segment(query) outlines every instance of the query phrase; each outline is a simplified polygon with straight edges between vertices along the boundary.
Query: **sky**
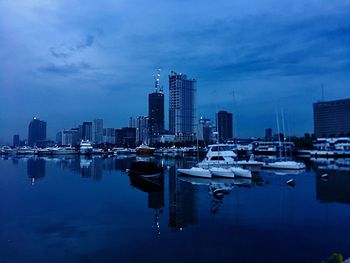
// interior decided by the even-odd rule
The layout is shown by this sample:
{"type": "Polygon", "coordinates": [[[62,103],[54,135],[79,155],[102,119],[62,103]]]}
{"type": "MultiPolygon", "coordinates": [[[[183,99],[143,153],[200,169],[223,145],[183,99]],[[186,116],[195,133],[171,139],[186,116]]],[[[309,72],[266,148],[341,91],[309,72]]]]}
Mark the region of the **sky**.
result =
{"type": "Polygon", "coordinates": [[[350,2],[346,0],[215,0],[166,0],[133,0],[49,0],[0,0],[0,143],[11,142],[13,134],[19,134],[23,140],[27,137],[29,121],[35,116],[47,122],[49,138],[53,139],[59,130],[75,127],[84,121],[100,118],[104,119],[104,127],[127,127],[129,117],[147,115],[148,107],[147,94],[154,91],[154,70],[161,68],[161,83],[164,87],[166,102],[168,98],[168,76],[171,70],[185,74],[197,80],[197,117],[204,116],[215,121],[215,111],[226,110],[234,113],[236,135],[240,137],[263,136],[265,128],[271,127],[276,131],[276,112],[283,111],[288,133],[298,135],[313,131],[312,103],[323,99],[330,100],[350,97],[350,2]]]}

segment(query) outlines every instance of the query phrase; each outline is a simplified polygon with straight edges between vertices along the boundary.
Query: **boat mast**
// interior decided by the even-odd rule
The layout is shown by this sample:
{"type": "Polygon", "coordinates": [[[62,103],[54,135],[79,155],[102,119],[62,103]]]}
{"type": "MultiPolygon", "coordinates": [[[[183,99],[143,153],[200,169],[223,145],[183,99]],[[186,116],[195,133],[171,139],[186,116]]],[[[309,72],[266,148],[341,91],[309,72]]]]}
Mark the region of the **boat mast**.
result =
{"type": "Polygon", "coordinates": [[[278,111],[276,108],[276,121],[277,125],[278,137],[279,153],[279,157],[281,160],[281,149],[280,140],[280,136],[279,121],[278,111]]]}
{"type": "Polygon", "coordinates": [[[284,156],[286,160],[286,152],[285,137],[285,130],[284,117],[284,113],[283,109],[281,109],[282,121],[282,127],[283,131],[282,129],[283,135],[283,146],[284,156]]]}

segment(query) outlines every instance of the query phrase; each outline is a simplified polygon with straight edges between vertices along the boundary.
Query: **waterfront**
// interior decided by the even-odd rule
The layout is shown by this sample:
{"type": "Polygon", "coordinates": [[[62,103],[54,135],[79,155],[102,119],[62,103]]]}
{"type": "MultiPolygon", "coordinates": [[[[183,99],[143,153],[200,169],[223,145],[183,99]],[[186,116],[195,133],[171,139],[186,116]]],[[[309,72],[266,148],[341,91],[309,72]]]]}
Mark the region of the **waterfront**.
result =
{"type": "Polygon", "coordinates": [[[334,165],[308,166],[307,170],[299,174],[276,173],[261,171],[252,180],[234,181],[223,198],[216,198],[212,193],[213,184],[209,181],[200,181],[176,176],[176,168],[192,166],[196,161],[192,159],[156,159],[165,168],[163,185],[156,191],[131,180],[125,171],[133,159],[115,157],[107,158],[97,157],[89,158],[73,156],[58,158],[37,157],[5,158],[0,159],[1,180],[0,187],[0,262],[268,262],[320,262],[335,252],[342,253],[346,259],[350,256],[350,228],[348,224],[350,217],[350,173],[348,169],[334,170],[334,165]],[[287,179],[296,179],[295,188],[286,184],[287,179]],[[320,177],[325,173],[329,174],[327,179],[320,177]]]}

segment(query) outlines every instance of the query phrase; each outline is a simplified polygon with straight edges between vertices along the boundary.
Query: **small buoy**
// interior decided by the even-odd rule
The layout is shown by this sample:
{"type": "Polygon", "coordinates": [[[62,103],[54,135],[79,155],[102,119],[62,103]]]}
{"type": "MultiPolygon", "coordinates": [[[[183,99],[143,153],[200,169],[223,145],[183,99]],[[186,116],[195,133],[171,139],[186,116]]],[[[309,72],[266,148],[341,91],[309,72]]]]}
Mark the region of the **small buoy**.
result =
{"type": "Polygon", "coordinates": [[[286,182],[289,186],[295,186],[295,184],[296,184],[294,179],[291,179],[286,182]]]}
{"type": "Polygon", "coordinates": [[[216,199],[221,200],[223,199],[224,195],[224,193],[222,189],[216,189],[213,191],[213,195],[216,199]]]}
{"type": "Polygon", "coordinates": [[[328,174],[324,174],[320,176],[322,177],[320,178],[324,178],[324,179],[328,178],[328,174]]]}
{"type": "Polygon", "coordinates": [[[126,169],[127,174],[130,170],[131,169],[126,169]]]}

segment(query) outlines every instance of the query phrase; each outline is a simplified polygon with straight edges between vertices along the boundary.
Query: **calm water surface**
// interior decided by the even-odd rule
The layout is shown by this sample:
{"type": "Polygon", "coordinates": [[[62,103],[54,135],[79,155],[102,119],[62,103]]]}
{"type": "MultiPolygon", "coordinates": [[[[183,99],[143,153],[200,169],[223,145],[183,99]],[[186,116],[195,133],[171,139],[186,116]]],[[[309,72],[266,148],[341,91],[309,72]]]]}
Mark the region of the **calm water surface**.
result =
{"type": "Polygon", "coordinates": [[[335,170],[333,166],[312,167],[300,174],[279,174],[263,171],[255,175],[254,180],[199,180],[177,177],[175,168],[192,166],[195,160],[156,160],[165,167],[164,178],[157,187],[150,186],[141,181],[131,180],[125,171],[133,159],[102,158],[98,157],[90,159],[73,157],[68,158],[1,158],[0,163],[0,262],[169,262],[319,262],[335,252],[342,253],[346,258],[350,256],[350,173],[346,168],[335,170]],[[224,197],[213,194],[213,190],[219,187],[225,187],[224,197]],[[296,180],[295,187],[287,186],[286,181],[292,178],[296,180]],[[322,179],[321,174],[329,174],[328,180],[322,179]]]}

